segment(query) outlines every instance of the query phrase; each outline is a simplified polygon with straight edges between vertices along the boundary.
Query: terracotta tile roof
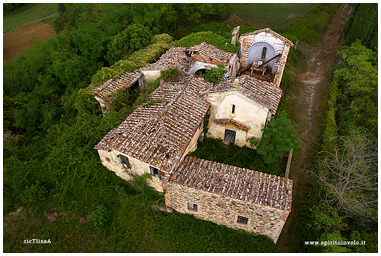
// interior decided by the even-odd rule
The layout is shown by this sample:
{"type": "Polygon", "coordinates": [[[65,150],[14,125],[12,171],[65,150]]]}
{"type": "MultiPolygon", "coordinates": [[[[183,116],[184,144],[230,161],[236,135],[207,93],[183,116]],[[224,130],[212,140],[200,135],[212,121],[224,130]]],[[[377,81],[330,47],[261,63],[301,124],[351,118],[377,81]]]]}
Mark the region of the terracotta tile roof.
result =
{"type": "Polygon", "coordinates": [[[158,103],[145,107],[141,106],[130,114],[125,121],[123,121],[119,127],[109,132],[94,148],[106,150],[110,148],[156,167],[163,171],[168,172],[178,163],[202,121],[209,108],[210,104],[206,102],[198,95],[190,90],[180,90],[174,86],[165,86],[155,90],[151,95],[151,99],[158,103]],[[161,102],[157,102],[159,98],[161,102]]]}
{"type": "Polygon", "coordinates": [[[286,179],[278,176],[255,171],[197,158],[187,156],[178,168],[167,178],[165,180],[170,183],[188,187],[248,202],[255,204],[266,206],[286,211],[291,211],[292,193],[292,180],[286,179]]]}
{"type": "Polygon", "coordinates": [[[241,37],[247,36],[260,34],[260,33],[264,32],[269,33],[278,38],[287,44],[290,44],[288,45],[293,46],[293,42],[279,34],[275,32],[269,28],[265,28],[265,29],[258,30],[253,32],[246,33],[242,35],[241,35],[240,39],[241,41],[241,37]]]}
{"type": "Polygon", "coordinates": [[[220,83],[213,87],[213,88],[202,91],[201,94],[206,94],[225,91],[234,90],[241,92],[256,102],[266,107],[275,115],[282,95],[282,89],[268,82],[259,80],[252,77],[248,75],[243,75],[236,78],[239,83],[235,88],[233,85],[235,80],[230,78],[226,78],[222,79],[220,83]]]}
{"type": "Polygon", "coordinates": [[[228,64],[228,62],[233,55],[233,53],[224,51],[219,49],[212,45],[211,45],[204,42],[202,43],[189,48],[188,50],[192,53],[191,56],[194,59],[198,61],[204,62],[216,65],[220,64],[224,65],[228,64]]]}
{"type": "MultiPolygon", "coordinates": [[[[163,92],[169,93],[175,93],[179,91],[180,90],[185,91],[189,91],[198,95],[201,99],[201,95],[199,95],[200,91],[209,89],[213,87],[213,84],[205,81],[203,78],[196,77],[192,75],[187,74],[183,74],[184,76],[183,78],[176,82],[167,82],[160,85],[161,88],[159,96],[163,95],[163,92]]],[[[158,98],[158,93],[154,92],[153,92],[150,97],[155,99],[158,98]]]]}
{"type": "Polygon", "coordinates": [[[248,131],[248,127],[237,121],[233,119],[216,119],[213,121],[217,124],[221,124],[223,125],[230,124],[236,127],[241,130],[246,132],[248,131]]]}
{"type": "Polygon", "coordinates": [[[166,53],[161,56],[157,62],[151,64],[139,69],[141,71],[161,70],[165,70],[171,67],[175,67],[176,66],[185,71],[189,70],[189,69],[195,61],[191,58],[186,55],[185,52],[187,51],[187,47],[174,47],[172,46],[166,53]]]}
{"type": "Polygon", "coordinates": [[[97,87],[90,88],[90,89],[93,93],[92,94],[102,99],[114,93],[119,89],[128,88],[134,84],[143,74],[137,71],[133,72],[124,72],[121,76],[121,77],[116,80],[110,79],[104,83],[97,87]]]}

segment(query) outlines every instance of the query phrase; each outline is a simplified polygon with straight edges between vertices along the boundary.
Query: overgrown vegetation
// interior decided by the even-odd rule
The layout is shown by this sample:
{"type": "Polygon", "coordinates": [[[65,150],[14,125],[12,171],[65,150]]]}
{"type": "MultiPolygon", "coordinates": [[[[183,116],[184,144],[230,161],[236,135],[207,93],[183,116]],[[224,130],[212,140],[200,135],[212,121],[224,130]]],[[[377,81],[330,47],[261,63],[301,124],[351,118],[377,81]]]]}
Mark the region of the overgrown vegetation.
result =
{"type": "Polygon", "coordinates": [[[320,3],[314,8],[307,13],[306,13],[304,18],[296,20],[286,25],[285,28],[280,28],[279,32],[291,41],[295,42],[298,40],[307,42],[314,43],[321,40],[324,33],[328,27],[330,23],[332,18],[337,11],[341,4],[331,4],[333,3],[326,4],[320,3]]]}
{"type": "Polygon", "coordinates": [[[377,52],[378,46],[378,7],[377,3],[358,3],[354,5],[355,11],[355,15],[349,19],[345,26],[344,30],[346,41],[346,45],[350,45],[358,40],[365,46],[377,52]]]}
{"type": "MultiPolygon", "coordinates": [[[[148,95],[159,86],[159,79],[148,85],[145,93],[130,90],[128,99],[120,91],[107,115],[103,116],[95,99],[88,92],[87,86],[97,86],[109,79],[117,79],[123,71],[132,71],[158,59],[168,48],[174,36],[176,45],[191,46],[205,41],[223,50],[234,52],[239,48],[231,45],[227,27],[240,24],[226,23],[226,27],[215,24],[201,25],[193,31],[189,29],[204,22],[225,20],[231,12],[231,4],[182,4],[178,3],[128,4],[66,4],[60,10],[54,28],[61,34],[44,42],[37,41],[34,48],[15,58],[14,63],[5,62],[3,70],[3,184],[4,252],[217,252],[277,252],[274,243],[266,237],[253,235],[196,219],[192,216],[176,213],[169,214],[151,208],[162,202],[163,196],[144,184],[147,177],[138,177],[134,183],[125,182],[103,167],[94,146],[112,129],[119,125],[134,108],[142,104],[150,104],[148,95]],[[22,243],[25,237],[51,239],[53,244],[47,246],[22,243]],[[49,221],[42,215],[57,212],[64,217],[55,221],[49,221]],[[14,215],[8,215],[21,207],[31,209],[14,215]],[[196,32],[182,39],[175,36],[196,32]],[[135,28],[137,33],[127,33],[135,28]],[[124,50],[119,52],[120,44],[124,50]]],[[[342,50],[341,68],[336,72],[329,99],[322,150],[341,153],[342,144],[336,135],[349,136],[348,131],[355,130],[368,136],[367,141],[377,145],[377,55],[357,43],[342,50]]],[[[326,188],[311,179],[303,202],[302,215],[295,229],[300,234],[295,239],[299,245],[305,240],[334,240],[347,239],[366,240],[367,246],[347,247],[354,252],[377,252],[377,224],[364,218],[348,218],[336,204],[322,204],[319,195],[325,196],[326,188]]],[[[271,164],[265,163],[260,155],[254,150],[233,145],[226,146],[220,141],[205,138],[192,156],[283,176],[283,162],[278,160],[271,164]]],[[[340,4],[319,4],[302,19],[296,20],[278,32],[295,42],[299,40],[315,42],[323,33],[340,4]]],[[[369,22],[360,39],[371,47],[374,40],[374,4],[369,22]]],[[[359,28],[356,15],[365,15],[368,5],[360,4],[352,24],[346,28],[349,39],[359,28]]],[[[286,69],[282,83],[283,90],[294,85],[286,69]]],[[[344,249],[335,247],[308,247],[309,251],[319,252],[344,249]]],[[[288,63],[293,64],[301,54],[300,50],[291,49],[288,63]]],[[[346,194],[351,201],[361,201],[361,193],[346,194]]],[[[254,31],[253,27],[242,25],[241,33],[254,31]]],[[[163,74],[163,78],[174,79],[171,74],[163,74]]],[[[281,103],[280,109],[287,105],[281,103]]]]}
{"type": "Polygon", "coordinates": [[[193,33],[176,41],[173,42],[173,45],[177,47],[188,47],[200,44],[203,42],[213,45],[219,49],[229,52],[237,52],[240,46],[238,44],[236,45],[232,45],[230,41],[232,40],[230,39],[226,39],[222,36],[216,34],[210,31],[205,31],[207,32],[201,32],[193,33]]]}
{"type": "Polygon", "coordinates": [[[273,163],[285,156],[285,153],[290,151],[295,148],[299,147],[297,140],[298,138],[296,134],[294,126],[288,118],[286,113],[282,112],[283,113],[278,113],[275,117],[271,119],[267,125],[260,130],[263,132],[261,140],[253,137],[246,140],[252,145],[250,146],[258,148],[256,150],[262,157],[265,163],[273,163]]]}
{"type": "Polygon", "coordinates": [[[226,164],[240,167],[257,171],[271,174],[280,176],[284,176],[284,166],[281,158],[276,159],[270,163],[266,163],[260,155],[253,149],[246,147],[240,147],[234,144],[225,145],[221,139],[216,139],[204,137],[203,142],[199,143],[197,147],[197,150],[189,154],[190,156],[226,164]]]}
{"type": "Polygon", "coordinates": [[[211,67],[210,69],[206,69],[205,72],[206,73],[202,76],[206,82],[209,82],[214,84],[218,84],[220,81],[225,75],[227,71],[223,65],[220,64],[216,67],[211,67]]]}
{"type": "Polygon", "coordinates": [[[378,220],[377,179],[378,175],[377,148],[377,120],[375,113],[377,113],[377,61],[376,54],[358,41],[337,51],[342,58],[340,65],[334,72],[332,82],[327,97],[328,103],[325,107],[325,119],[323,123],[323,135],[320,141],[320,152],[316,160],[315,167],[311,170],[313,174],[310,182],[312,189],[308,190],[302,213],[303,219],[308,219],[308,223],[302,224],[298,227],[299,233],[308,234],[306,240],[324,241],[332,239],[338,241],[365,241],[366,245],[348,246],[317,246],[313,248],[309,247],[308,251],[337,252],[377,252],[378,244],[376,240],[378,232],[377,224],[378,220]]]}

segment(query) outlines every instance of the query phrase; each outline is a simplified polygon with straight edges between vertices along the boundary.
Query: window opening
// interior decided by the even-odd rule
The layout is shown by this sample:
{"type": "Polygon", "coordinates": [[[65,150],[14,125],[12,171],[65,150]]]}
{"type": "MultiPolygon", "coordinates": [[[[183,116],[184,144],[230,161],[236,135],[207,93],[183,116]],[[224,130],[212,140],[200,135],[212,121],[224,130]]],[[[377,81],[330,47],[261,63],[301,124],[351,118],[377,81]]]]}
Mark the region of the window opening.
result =
{"type": "Polygon", "coordinates": [[[127,169],[131,169],[131,168],[128,157],[124,155],[120,155],[120,157],[122,165],[124,165],[127,169]]]}
{"type": "Polygon", "coordinates": [[[239,216],[238,215],[237,222],[238,224],[242,224],[247,225],[248,221],[248,218],[247,217],[239,216]]]}
{"type": "Polygon", "coordinates": [[[189,210],[196,212],[198,211],[198,207],[197,204],[194,204],[189,202],[187,203],[188,207],[188,211],[189,210]]]}
{"type": "Polygon", "coordinates": [[[235,105],[232,105],[232,108],[231,111],[233,115],[235,112],[235,105]]]}
{"type": "Polygon", "coordinates": [[[262,54],[261,59],[265,59],[267,50],[267,47],[263,47],[262,52],[262,54]]]}
{"type": "Polygon", "coordinates": [[[156,168],[151,166],[149,167],[150,169],[150,174],[153,176],[158,177],[161,181],[161,174],[158,168],[156,168]]]}
{"type": "Polygon", "coordinates": [[[226,143],[230,143],[230,142],[234,143],[235,142],[236,132],[231,130],[226,129],[225,132],[224,140],[226,143]]]}

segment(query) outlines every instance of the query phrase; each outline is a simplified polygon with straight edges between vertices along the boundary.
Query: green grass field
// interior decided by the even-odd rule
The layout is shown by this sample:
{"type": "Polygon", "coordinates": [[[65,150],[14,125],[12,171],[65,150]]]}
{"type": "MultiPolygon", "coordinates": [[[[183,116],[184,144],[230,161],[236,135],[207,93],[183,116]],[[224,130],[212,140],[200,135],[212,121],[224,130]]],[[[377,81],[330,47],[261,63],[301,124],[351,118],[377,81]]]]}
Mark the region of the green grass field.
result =
{"type": "Polygon", "coordinates": [[[283,26],[297,18],[300,18],[303,14],[312,9],[315,4],[311,3],[245,3],[241,3],[239,4],[235,4],[233,8],[233,13],[237,14],[237,16],[245,21],[249,25],[261,27],[269,27],[275,29],[283,26]]]}
{"type": "Polygon", "coordinates": [[[39,3],[35,4],[31,4],[31,7],[26,10],[22,12],[3,17],[3,35],[30,24],[38,21],[42,21],[52,19],[58,16],[57,7],[57,3],[39,3]]]}

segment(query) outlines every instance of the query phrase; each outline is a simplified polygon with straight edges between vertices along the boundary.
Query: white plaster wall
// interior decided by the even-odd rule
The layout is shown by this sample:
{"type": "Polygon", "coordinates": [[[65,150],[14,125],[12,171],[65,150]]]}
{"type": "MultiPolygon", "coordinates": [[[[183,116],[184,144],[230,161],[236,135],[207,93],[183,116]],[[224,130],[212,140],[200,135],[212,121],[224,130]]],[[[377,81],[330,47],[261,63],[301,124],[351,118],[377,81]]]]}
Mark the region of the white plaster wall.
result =
{"type": "Polygon", "coordinates": [[[140,71],[143,73],[143,77],[144,83],[149,83],[155,80],[161,75],[161,71],[159,70],[154,70],[150,71],[140,71]]]}
{"type": "MultiPolygon", "coordinates": [[[[142,175],[146,173],[150,173],[149,167],[150,165],[130,156],[127,156],[131,167],[131,169],[127,169],[122,165],[119,157],[118,157],[121,153],[112,149],[109,153],[105,150],[97,150],[103,165],[111,171],[115,172],[116,175],[127,181],[134,179],[131,174],[142,175]]],[[[162,192],[163,191],[162,184],[161,180],[157,177],[152,177],[152,179],[148,180],[148,184],[152,187],[156,189],[157,191],[162,192]]]]}
{"type": "MultiPolygon", "coordinates": [[[[266,32],[261,33],[256,35],[251,35],[240,38],[241,45],[241,49],[243,61],[244,66],[247,67],[248,64],[252,64],[249,62],[247,57],[252,54],[247,55],[247,50],[250,49],[250,52],[254,51],[258,51],[259,55],[259,60],[263,47],[265,46],[264,43],[268,44],[267,49],[268,54],[270,49],[270,47],[275,49],[274,56],[283,52],[284,46],[285,48],[285,43],[281,40],[275,37],[271,34],[266,32]],[[248,46],[253,45],[250,47],[248,46]]],[[[273,73],[277,72],[279,65],[279,59],[272,61],[268,64],[272,67],[272,71],[273,73]]],[[[273,57],[267,54],[265,59],[267,60],[273,57]]],[[[250,57],[250,61],[258,61],[253,59],[253,57],[250,57]]]]}
{"type": "Polygon", "coordinates": [[[195,61],[195,62],[189,70],[188,73],[194,75],[196,71],[200,70],[201,69],[210,69],[212,67],[217,67],[217,65],[215,65],[199,61],[195,61]]]}
{"type": "Polygon", "coordinates": [[[210,115],[208,129],[208,137],[224,139],[225,129],[234,130],[236,131],[236,144],[240,146],[249,146],[249,142],[246,142],[246,138],[252,137],[261,138],[262,134],[261,130],[264,126],[269,113],[269,109],[249,99],[241,93],[237,91],[230,91],[228,92],[222,92],[212,93],[207,96],[207,98],[211,103],[210,115]],[[233,119],[243,124],[248,127],[248,131],[245,132],[231,125],[218,125],[213,121],[216,119],[226,119],[224,118],[233,119]],[[235,107],[235,113],[231,114],[231,107],[234,103],[235,107]]]}

